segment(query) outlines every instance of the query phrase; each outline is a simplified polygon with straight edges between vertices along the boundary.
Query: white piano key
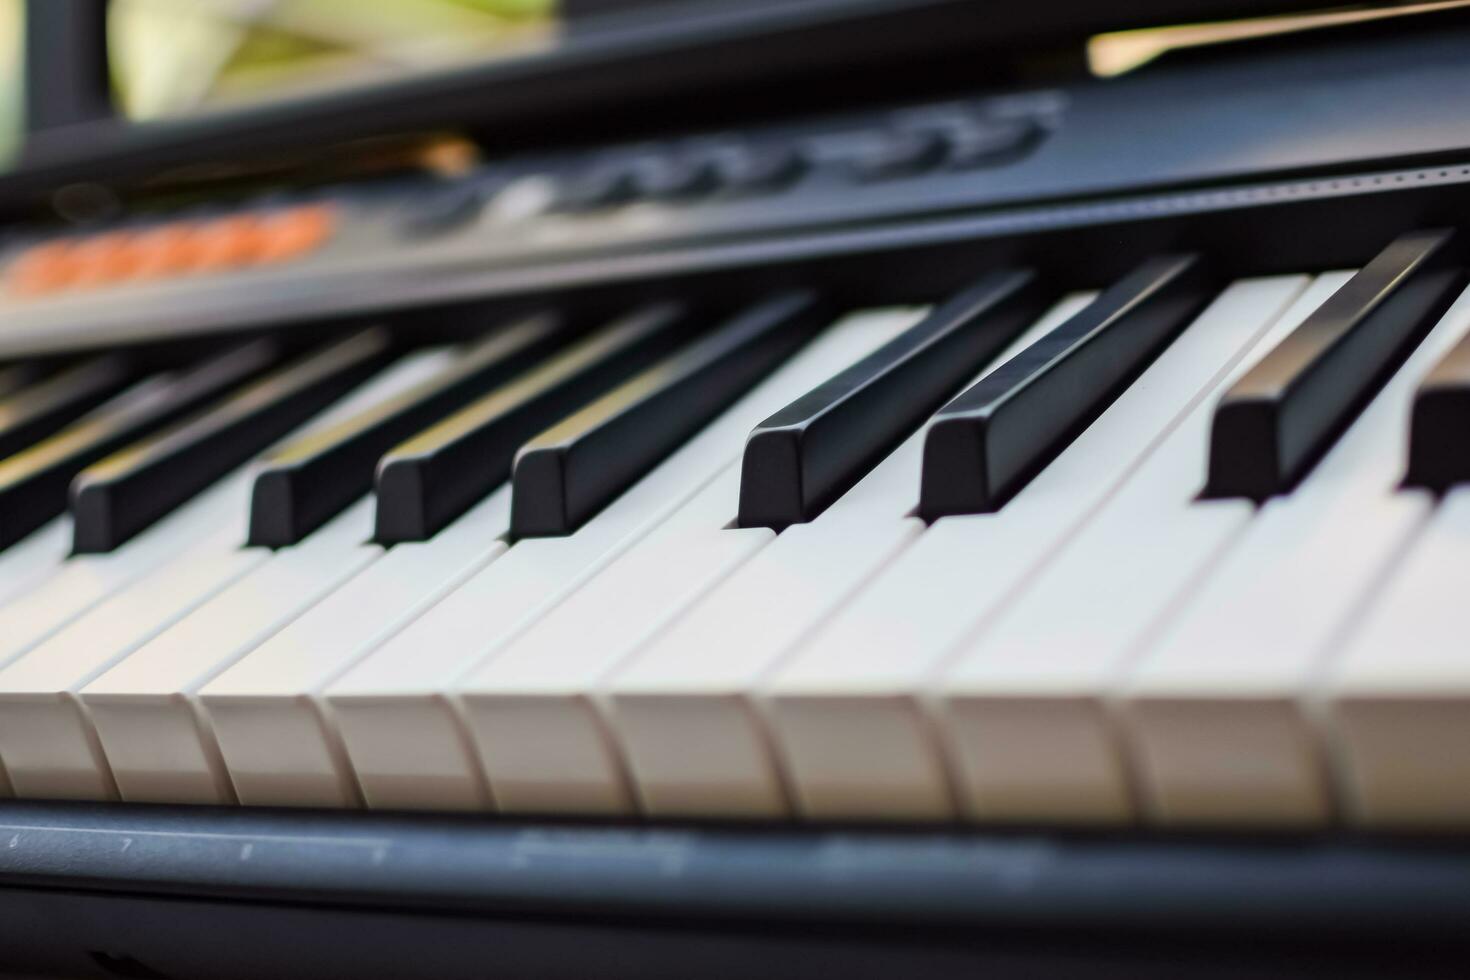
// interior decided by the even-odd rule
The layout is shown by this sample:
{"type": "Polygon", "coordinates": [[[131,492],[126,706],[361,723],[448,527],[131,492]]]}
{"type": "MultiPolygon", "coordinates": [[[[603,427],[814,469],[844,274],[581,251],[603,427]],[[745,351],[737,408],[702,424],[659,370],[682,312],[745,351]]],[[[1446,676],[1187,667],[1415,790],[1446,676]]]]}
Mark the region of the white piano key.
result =
{"type": "MultiPolygon", "coordinates": [[[[62,562],[40,584],[0,610],[0,646],[4,649],[0,679],[0,756],[8,751],[15,759],[6,768],[16,773],[11,788],[26,796],[95,799],[113,798],[116,790],[74,689],[222,584],[249,567],[252,557],[238,550],[244,540],[249,474],[244,468],[205,491],[115,552],[73,557],[62,562]]],[[[70,520],[62,517],[34,533],[68,539],[49,542],[63,551],[69,546],[70,520]]],[[[30,547],[30,538],[14,547],[30,547]]]]}
{"type": "MultiPolygon", "coordinates": [[[[249,745],[252,759],[274,754],[294,760],[289,793],[308,792],[313,798],[345,803],[349,792],[338,798],[339,788],[353,785],[329,709],[318,701],[321,691],[340,674],[505,550],[503,538],[509,523],[509,487],[496,492],[427,542],[397,545],[251,651],[208,690],[217,691],[229,683],[229,725],[242,730],[253,718],[270,719],[256,734],[237,737],[249,745]]],[[[120,700],[115,679],[104,698],[116,713],[120,700]]],[[[130,784],[129,799],[142,799],[140,788],[130,784]]],[[[256,800],[271,789],[251,790],[256,800]]],[[[132,772],[118,777],[127,782],[132,772]]]]}
{"type": "Polygon", "coordinates": [[[590,701],[598,679],[633,651],[667,619],[689,605],[776,536],[769,528],[729,528],[737,511],[740,470],[733,464],[651,533],[538,620],[457,688],[499,806],[510,811],[624,812],[631,806],[616,753],[608,744],[590,701]]]}
{"type": "MultiPolygon", "coordinates": [[[[984,625],[1034,578],[1037,572],[1134,474],[1138,466],[1256,348],[1308,284],[1303,275],[1242,281],[1226,289],[1120,398],[998,513],[940,519],[791,655],[757,695],[767,712],[801,812],[818,817],[923,818],[952,816],[956,806],[924,698],[927,685],[964,638],[984,625]]],[[[1325,296],[1326,288],[1317,287],[1309,304],[1325,296]]]]}
{"type": "Polygon", "coordinates": [[[25,538],[0,553],[0,607],[37,586],[60,568],[70,551],[72,526],[69,516],[62,516],[52,520],[25,538]]]}
{"type": "Polygon", "coordinates": [[[241,540],[232,528],[205,537],[159,569],[121,589],[0,670],[0,751],[17,794],[37,798],[109,799],[116,794],[106,763],[96,752],[89,725],[75,696],[78,689],[264,559],[265,553],[240,548],[241,540]]]}
{"type": "Polygon", "coordinates": [[[569,537],[522,540],[381,646],[326,691],[351,761],[369,805],[460,808],[487,807],[491,802],[478,758],[448,692],[456,680],[498,650],[541,614],[659,525],[716,474],[739,459],[745,436],[761,419],[848,364],[892,338],[923,315],[922,309],[899,309],[856,313],[830,328],[622,496],[569,537]]]}
{"type": "MultiPolygon", "coordinates": [[[[922,428],[811,523],[791,526],[698,604],[684,613],[603,685],[602,696],[610,699],[612,719],[626,752],[642,810],[659,815],[772,816],[787,813],[788,805],[761,726],[744,697],[785,653],[815,628],[845,598],[923,530],[923,522],[909,515],[917,499],[924,434],[922,428]]],[[[1085,306],[1094,294],[1078,294],[1061,301],[994,361],[1000,364],[1085,306]]]]}
{"type": "MultiPolygon", "coordinates": [[[[366,497],[292,548],[283,549],[201,605],[88,685],[83,697],[124,799],[188,802],[231,802],[230,783],[241,802],[291,803],[289,772],[277,773],[275,767],[292,765],[305,745],[293,731],[266,728],[263,738],[249,693],[256,677],[248,670],[232,677],[230,667],[376,559],[383,549],[368,543],[372,527],[372,500],[366,497]],[[233,778],[226,783],[215,743],[219,743],[233,778]]],[[[332,804],[353,802],[351,788],[313,800],[332,804]]]]}
{"type": "Polygon", "coordinates": [[[1368,826],[1440,828],[1465,826],[1470,820],[1470,774],[1465,747],[1470,743],[1470,657],[1466,657],[1465,584],[1470,567],[1470,490],[1456,489],[1448,493],[1401,561],[1383,572],[1381,589],[1346,636],[1309,696],[1325,726],[1347,820],[1368,826]]]}
{"type": "Polygon", "coordinates": [[[0,609],[0,668],[10,663],[120,589],[134,583],[221,528],[230,529],[236,543],[244,542],[246,503],[248,499],[249,475],[242,471],[201,494],[120,549],[110,553],[72,557],[61,563],[53,574],[0,609]]]}
{"type": "MultiPolygon", "coordinates": [[[[1132,818],[1134,809],[1124,764],[1102,692],[1186,584],[1207,569],[1250,520],[1255,509],[1245,500],[1196,500],[1204,482],[1213,402],[1200,400],[1107,503],[1005,607],[965,639],[933,684],[965,814],[976,819],[1012,821],[1113,822],[1132,818]]],[[[1300,322],[1336,287],[1335,277],[1322,277],[1274,325],[1231,374],[1230,383],[1300,322]]]]}
{"type": "Polygon", "coordinates": [[[1470,294],[1464,295],[1448,312],[1296,492],[1268,502],[1199,588],[1176,604],[1171,620],[1137,658],[1115,693],[1135,751],[1141,789],[1155,819],[1165,822],[1320,824],[1329,819],[1331,808],[1324,763],[1307,695],[1324,662],[1345,638],[1345,630],[1432,511],[1428,493],[1396,490],[1405,469],[1410,406],[1420,377],[1470,328],[1470,294]]]}

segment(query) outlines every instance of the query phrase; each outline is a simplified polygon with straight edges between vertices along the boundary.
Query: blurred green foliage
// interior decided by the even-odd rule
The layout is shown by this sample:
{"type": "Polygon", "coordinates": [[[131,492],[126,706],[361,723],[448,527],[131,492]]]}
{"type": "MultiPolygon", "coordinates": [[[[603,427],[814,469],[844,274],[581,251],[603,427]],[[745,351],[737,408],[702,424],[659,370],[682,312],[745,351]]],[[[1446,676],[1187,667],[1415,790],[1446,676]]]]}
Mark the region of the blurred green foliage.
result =
{"type": "Polygon", "coordinates": [[[109,12],[109,44],[118,103],[133,119],[171,115],[221,104],[281,96],[306,89],[344,85],[438,67],[452,62],[535,51],[555,38],[556,0],[189,0],[113,0],[109,12]]]}
{"type": "MultiPolygon", "coordinates": [[[[538,50],[555,41],[557,0],[112,0],[108,14],[109,51],[116,102],[130,118],[152,118],[209,109],[214,106],[285,96],[299,91],[371,81],[473,59],[520,54],[538,50]]],[[[0,0],[0,166],[15,153],[23,123],[23,0],[0,0]]]]}

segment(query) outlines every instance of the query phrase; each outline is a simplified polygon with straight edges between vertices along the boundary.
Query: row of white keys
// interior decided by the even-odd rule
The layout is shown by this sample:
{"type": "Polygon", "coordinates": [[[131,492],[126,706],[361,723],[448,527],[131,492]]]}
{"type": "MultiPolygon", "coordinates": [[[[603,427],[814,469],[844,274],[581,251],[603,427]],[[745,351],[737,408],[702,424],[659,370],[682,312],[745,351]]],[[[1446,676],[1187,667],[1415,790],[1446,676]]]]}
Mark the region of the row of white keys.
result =
{"type": "MultiPolygon", "coordinates": [[[[779,658],[819,625],[835,607],[923,531],[923,522],[907,515],[916,501],[924,436],[921,428],[814,521],[791,526],[657,636],[644,649],[602,683],[597,696],[608,704],[644,812],[662,815],[778,816],[789,811],[788,801],[769,754],[762,726],[752,719],[745,696],[779,658]]],[[[1059,302],[994,362],[1001,363],[1075,314],[1093,298],[1081,293],[1059,302]]]]}
{"type": "Polygon", "coordinates": [[[598,678],[633,651],[667,619],[694,601],[776,536],[769,528],[730,528],[738,504],[740,465],[732,463],[687,503],[634,546],[551,609],[459,685],[458,692],[499,808],[505,811],[619,813],[632,809],[619,755],[606,736],[593,696],[598,678]]]}
{"type": "MultiPolygon", "coordinates": [[[[198,724],[198,694],[209,682],[379,557],[383,549],[368,542],[372,533],[372,498],[364,498],[293,547],[280,551],[174,623],[80,692],[123,797],[129,800],[167,800],[177,802],[231,802],[235,797],[221,771],[211,728],[198,724]]],[[[244,769],[234,777],[240,800],[246,801],[250,771],[244,769]]]]}
{"type": "Polygon", "coordinates": [[[550,608],[660,524],[739,455],[748,432],[766,416],[904,330],[922,315],[921,309],[870,311],[849,317],[830,328],[624,494],[569,537],[522,540],[369,655],[325,692],[360,786],[370,807],[477,808],[489,802],[481,765],[448,694],[458,678],[503,647],[550,608]]]}
{"type": "Polygon", "coordinates": [[[1333,810],[1311,693],[1322,665],[1351,630],[1357,612],[1369,599],[1433,510],[1428,492],[1396,489],[1405,467],[1410,408],[1418,381],[1470,327],[1469,292],[1452,307],[1300,487],[1267,503],[1199,587],[1176,604],[1176,613],[1110,693],[1117,698],[1136,758],[1141,790],[1154,818],[1163,822],[1318,824],[1329,819],[1333,810]]]}
{"type": "MultiPolygon", "coordinates": [[[[26,722],[29,709],[41,713],[40,722],[66,722],[65,685],[36,697],[34,676],[44,662],[26,656],[115,594],[140,581],[147,581],[181,552],[223,551],[219,528],[234,533],[236,545],[243,540],[246,480],[240,474],[203,493],[114,553],[73,557],[58,562],[40,582],[0,609],[0,678],[19,667],[10,682],[17,702],[0,704],[0,760],[9,744],[15,742],[20,791],[28,795],[78,795],[107,799],[113,793],[110,778],[99,772],[93,742],[83,739],[79,758],[75,741],[60,749],[56,785],[52,785],[44,770],[52,753],[44,737],[33,739],[26,722]],[[39,750],[40,771],[25,772],[27,749],[39,750]]],[[[35,534],[59,534],[58,525],[70,532],[70,520],[52,521],[35,534]]],[[[7,794],[17,789],[7,777],[3,788],[7,794]]]]}
{"type": "MultiPolygon", "coordinates": [[[[227,584],[265,560],[267,553],[243,549],[244,524],[227,521],[208,533],[174,540],[178,550],[174,558],[123,586],[0,669],[0,747],[15,793],[36,798],[109,799],[116,793],[74,693],[102,671],[129,654],[227,584]]],[[[242,470],[208,493],[214,511],[232,508],[239,515],[247,498],[250,474],[242,470]]]]}
{"type": "MultiPolygon", "coordinates": [[[[0,693],[15,721],[0,723],[0,750],[14,774],[15,789],[28,795],[104,798],[116,792],[110,769],[98,746],[94,727],[76,693],[115,664],[125,662],[239,580],[270,561],[270,551],[244,548],[253,471],[245,466],[112,554],[75,558],[71,564],[126,564],[159,539],[172,555],[146,574],[139,574],[57,630],[0,673],[0,693]]],[[[443,351],[426,351],[408,357],[299,430],[305,433],[392,394],[442,366],[449,354],[443,351]]]]}
{"type": "Polygon", "coordinates": [[[1467,654],[1465,590],[1470,576],[1470,489],[1455,489],[1445,496],[1402,562],[1389,570],[1382,589],[1344,640],[1313,691],[1315,706],[1329,733],[1346,817],[1356,823],[1397,827],[1464,827],[1470,820],[1470,782],[1466,748],[1470,741],[1470,658],[1467,654]]]}
{"type": "Polygon", "coordinates": [[[357,791],[330,715],[322,709],[321,692],[358,659],[381,644],[506,550],[511,490],[506,485],[426,542],[397,544],[387,554],[276,633],[204,688],[200,695],[214,719],[225,761],[236,771],[251,774],[235,781],[242,803],[346,805],[356,801],[357,791]]]}
{"type": "MultiPolygon", "coordinates": [[[[974,819],[1010,821],[1116,822],[1134,816],[1133,795],[1104,695],[1110,681],[1183,585],[1202,573],[1251,519],[1255,507],[1244,500],[1197,501],[1206,472],[1213,401],[1201,400],[1127,481],[1014,600],[961,645],[944,670],[930,681],[965,814],[974,819]]],[[[1283,339],[1347,279],[1347,275],[1322,276],[1272,327],[1221,385],[1226,387],[1283,339]]]]}
{"type": "MultiPolygon", "coordinates": [[[[1307,276],[1290,276],[1239,282],[1226,289],[1089,428],[998,513],[940,519],[790,657],[755,696],[770,724],[802,814],[819,817],[946,818],[956,812],[948,768],[937,743],[926,693],[935,673],[963,640],[991,621],[1119,490],[1138,478],[1140,463],[1157,453],[1245,358],[1300,311],[1301,316],[1341,281],[1307,288],[1307,276]]],[[[1184,438],[1204,438],[1192,429],[1184,438]]]]}

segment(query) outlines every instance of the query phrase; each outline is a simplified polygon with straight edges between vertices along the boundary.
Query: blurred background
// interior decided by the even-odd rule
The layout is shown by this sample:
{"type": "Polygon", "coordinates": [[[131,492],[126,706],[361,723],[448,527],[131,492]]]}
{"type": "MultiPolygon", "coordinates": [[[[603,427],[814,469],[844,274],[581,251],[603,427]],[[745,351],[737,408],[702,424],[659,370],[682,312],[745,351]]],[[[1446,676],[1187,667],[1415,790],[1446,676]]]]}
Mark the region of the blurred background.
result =
{"type": "MultiPolygon", "coordinates": [[[[442,67],[457,62],[537,51],[555,41],[560,0],[180,0],[113,0],[108,9],[108,44],[116,103],[132,119],[147,119],[272,97],[278,94],[348,85],[442,67]]],[[[23,99],[22,68],[23,0],[0,1],[0,160],[13,155],[22,123],[23,99]]]]}
{"type": "MultiPolygon", "coordinates": [[[[114,105],[129,119],[150,120],[392,78],[466,62],[534,54],[554,46],[568,24],[581,23],[586,16],[689,0],[111,0],[107,7],[107,46],[114,105]]],[[[1221,23],[1188,24],[1099,35],[1089,45],[1088,60],[1093,73],[1105,77],[1129,71],[1171,49],[1231,41],[1463,5],[1470,0],[1391,1],[1353,4],[1305,15],[1272,16],[1221,23]]],[[[24,0],[0,0],[0,167],[14,157],[24,120],[23,54],[24,0]]],[[[779,4],[785,0],[731,0],[744,5],[779,4]]]]}

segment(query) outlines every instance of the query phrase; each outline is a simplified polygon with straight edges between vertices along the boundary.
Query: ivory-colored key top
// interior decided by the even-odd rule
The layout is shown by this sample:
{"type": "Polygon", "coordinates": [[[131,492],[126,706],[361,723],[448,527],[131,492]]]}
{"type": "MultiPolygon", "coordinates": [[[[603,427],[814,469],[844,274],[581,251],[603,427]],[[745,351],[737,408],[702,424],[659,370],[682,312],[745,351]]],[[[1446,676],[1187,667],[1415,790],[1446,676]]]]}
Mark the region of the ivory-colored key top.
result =
{"type": "Polygon", "coordinates": [[[27,797],[105,799],[115,794],[107,763],[96,750],[89,722],[75,695],[82,686],[146,642],[207,598],[267,558],[267,553],[239,548],[241,541],[235,530],[227,528],[200,541],[161,568],[125,587],[75,620],[0,671],[0,750],[16,792],[27,797]]]}
{"type": "Polygon", "coordinates": [[[248,498],[249,474],[243,470],[206,491],[114,553],[78,556],[65,560],[54,573],[0,609],[0,668],[10,663],[115,592],[136,582],[220,528],[234,528],[238,542],[244,539],[245,502],[248,498]]]}
{"type": "Polygon", "coordinates": [[[515,811],[625,812],[631,805],[616,747],[611,746],[596,708],[590,702],[603,676],[643,645],[668,618],[695,601],[776,536],[766,528],[731,528],[739,493],[739,468],[732,465],[640,542],[547,613],[457,688],[499,807],[515,811]]]}
{"type": "Polygon", "coordinates": [[[1310,693],[1324,722],[1347,820],[1370,827],[1461,828],[1470,823],[1470,775],[1465,748],[1470,742],[1470,658],[1466,658],[1464,588],[1470,565],[1470,490],[1456,489],[1447,494],[1402,561],[1383,571],[1378,589],[1310,693]]]}
{"type": "Polygon", "coordinates": [[[48,577],[59,572],[70,548],[72,529],[70,517],[61,517],[52,520],[20,541],[0,553],[0,607],[36,587],[48,577]]]}
{"type": "MultiPolygon", "coordinates": [[[[179,802],[232,802],[293,803],[289,770],[306,762],[299,750],[312,743],[283,728],[259,727],[259,716],[251,714],[250,676],[229,677],[231,666],[380,556],[382,548],[366,543],[371,533],[372,502],[365,498],[290,549],[282,550],[201,605],[88,685],[84,697],[124,799],[179,802]],[[201,692],[220,695],[208,703],[210,718],[201,715],[201,692]],[[232,769],[230,781],[223,778],[217,742],[232,769]],[[287,768],[285,780],[273,778],[275,764],[287,768]]],[[[353,803],[354,792],[334,786],[331,791],[301,802],[353,803]]]]}
{"type": "MultiPolygon", "coordinates": [[[[354,779],[341,752],[334,718],[320,697],[323,689],[360,659],[505,550],[504,536],[509,522],[509,487],[492,495],[427,542],[399,544],[258,645],[220,679],[220,686],[231,681],[238,692],[230,700],[230,714],[243,717],[248,711],[275,719],[270,729],[260,731],[253,740],[264,748],[278,729],[291,732],[292,746],[278,749],[293,760],[298,785],[314,777],[325,794],[333,787],[353,785],[354,779]]],[[[127,715],[120,678],[88,690],[87,697],[108,702],[107,720],[127,715]]],[[[142,791],[129,772],[119,777],[138,800],[142,791]]]]}

